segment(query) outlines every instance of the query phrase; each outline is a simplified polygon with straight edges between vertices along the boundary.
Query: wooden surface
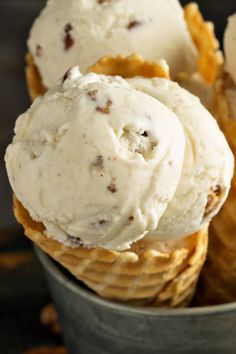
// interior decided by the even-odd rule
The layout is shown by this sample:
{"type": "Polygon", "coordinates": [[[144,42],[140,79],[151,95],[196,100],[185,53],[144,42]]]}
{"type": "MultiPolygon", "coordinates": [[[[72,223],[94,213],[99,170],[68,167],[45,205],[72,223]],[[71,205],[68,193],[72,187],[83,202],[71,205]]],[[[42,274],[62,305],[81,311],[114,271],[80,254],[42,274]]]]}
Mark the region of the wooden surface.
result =
{"type": "MultiPolygon", "coordinates": [[[[60,344],[60,339],[54,336],[39,323],[39,315],[42,305],[48,301],[49,297],[42,270],[33,253],[30,242],[24,237],[22,231],[13,218],[11,204],[11,192],[7,179],[3,160],[5,148],[12,138],[14,122],[18,115],[24,111],[30,105],[25,85],[24,74],[24,56],[26,52],[26,41],[29,29],[34,19],[44,4],[45,0],[0,0],[0,21],[1,27],[0,36],[1,40],[0,61],[0,75],[1,79],[0,92],[0,120],[1,124],[0,133],[0,179],[1,183],[0,192],[0,308],[0,354],[21,354],[27,350],[36,346],[60,344]]],[[[236,11],[236,0],[200,0],[199,3],[204,14],[207,18],[216,22],[216,34],[221,38],[228,14],[236,11]]]]}

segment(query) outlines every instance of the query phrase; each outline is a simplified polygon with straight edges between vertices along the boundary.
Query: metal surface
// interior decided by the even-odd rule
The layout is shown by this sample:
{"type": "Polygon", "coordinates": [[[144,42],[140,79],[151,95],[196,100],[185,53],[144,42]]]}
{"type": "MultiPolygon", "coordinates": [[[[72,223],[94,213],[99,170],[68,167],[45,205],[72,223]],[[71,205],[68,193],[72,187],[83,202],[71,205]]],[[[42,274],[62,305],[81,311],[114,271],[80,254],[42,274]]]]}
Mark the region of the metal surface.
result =
{"type": "Polygon", "coordinates": [[[44,267],[51,292],[57,307],[65,341],[69,354],[168,354],[236,354],[236,303],[209,307],[181,309],[162,309],[131,307],[102,299],[80,285],[64,273],[47,255],[36,249],[39,258],[44,267]]]}

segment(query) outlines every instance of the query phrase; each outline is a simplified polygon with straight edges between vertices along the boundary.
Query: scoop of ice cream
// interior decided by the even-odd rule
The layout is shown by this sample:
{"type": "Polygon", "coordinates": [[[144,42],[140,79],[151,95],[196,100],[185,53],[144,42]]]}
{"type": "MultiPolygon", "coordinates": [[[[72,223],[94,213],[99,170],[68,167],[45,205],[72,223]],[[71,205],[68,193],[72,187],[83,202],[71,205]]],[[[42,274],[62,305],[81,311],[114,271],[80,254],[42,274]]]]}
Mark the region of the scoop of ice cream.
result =
{"type": "Polygon", "coordinates": [[[69,0],[49,0],[47,4],[33,25],[28,42],[28,46],[41,75],[44,86],[49,88],[69,68],[78,64],[83,73],[102,56],[119,54],[128,55],[134,53],[139,53],[147,59],[154,60],[165,58],[170,66],[172,78],[179,72],[194,72],[197,65],[197,52],[188,31],[181,6],[177,0],[69,0]]]}
{"type": "Polygon", "coordinates": [[[127,81],[130,85],[136,89],[156,98],[177,115],[182,125],[185,135],[186,144],[184,162],[182,171],[178,186],[175,194],[170,202],[153,235],[160,239],[171,239],[190,234],[202,228],[205,223],[209,221],[219,210],[228,195],[234,167],[233,156],[224,136],[220,130],[215,120],[207,110],[203,107],[198,98],[194,96],[174,82],[157,78],[151,79],[134,78],[127,81]]]}
{"type": "Polygon", "coordinates": [[[182,168],[185,144],[184,133],[176,115],[155,98],[133,88],[123,78],[98,75],[92,73],[82,76],[76,67],[67,72],[63,80],[41,97],[36,100],[28,111],[19,117],[16,123],[14,140],[7,150],[5,159],[10,182],[14,192],[19,200],[29,212],[32,218],[44,224],[46,234],[69,246],[77,246],[81,243],[90,247],[97,246],[120,250],[128,248],[129,244],[143,237],[146,233],[155,229],[176,189],[182,168]]]}
{"type": "Polygon", "coordinates": [[[231,77],[234,81],[236,84],[236,13],[228,18],[228,23],[224,36],[224,49],[226,60],[226,65],[225,70],[229,73],[231,77]]]}

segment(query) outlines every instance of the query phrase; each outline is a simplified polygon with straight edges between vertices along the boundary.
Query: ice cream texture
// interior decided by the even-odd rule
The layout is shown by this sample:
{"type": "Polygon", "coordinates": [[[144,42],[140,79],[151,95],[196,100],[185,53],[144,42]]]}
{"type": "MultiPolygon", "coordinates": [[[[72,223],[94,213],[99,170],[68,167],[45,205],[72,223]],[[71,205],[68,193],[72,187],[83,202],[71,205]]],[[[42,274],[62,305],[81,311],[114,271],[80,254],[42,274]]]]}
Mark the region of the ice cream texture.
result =
{"type": "Polygon", "coordinates": [[[118,250],[127,249],[131,243],[141,238],[147,233],[156,229],[159,221],[176,190],[182,169],[185,146],[184,133],[177,115],[159,101],[150,95],[135,89],[125,80],[120,77],[111,77],[90,73],[84,76],[80,74],[78,67],[74,67],[66,73],[63,79],[43,96],[35,100],[31,108],[17,119],[14,138],[7,150],[5,159],[10,183],[17,198],[29,212],[32,218],[44,224],[47,235],[71,247],[77,247],[81,244],[88,247],[100,247],[118,250]]]}
{"type": "Polygon", "coordinates": [[[220,130],[215,120],[208,111],[200,102],[198,98],[179,86],[178,84],[168,80],[156,78],[152,79],[135,78],[128,80],[130,85],[138,90],[147,94],[155,98],[162,103],[172,111],[176,113],[181,123],[185,136],[186,145],[182,171],[177,189],[158,225],[156,230],[152,234],[161,240],[173,239],[190,234],[202,228],[205,223],[210,221],[218,212],[225,200],[228,194],[233,173],[234,162],[232,153],[223,134],[220,130]]]}
{"type": "Polygon", "coordinates": [[[49,0],[41,13],[32,26],[28,43],[28,47],[33,57],[42,79],[43,85],[48,88],[69,68],[78,64],[83,74],[95,62],[104,55],[114,55],[119,54],[128,55],[134,53],[138,53],[150,60],[166,59],[170,67],[172,77],[182,71],[190,73],[196,71],[198,54],[187,28],[182,8],[178,0],[67,0],[49,0]]]}

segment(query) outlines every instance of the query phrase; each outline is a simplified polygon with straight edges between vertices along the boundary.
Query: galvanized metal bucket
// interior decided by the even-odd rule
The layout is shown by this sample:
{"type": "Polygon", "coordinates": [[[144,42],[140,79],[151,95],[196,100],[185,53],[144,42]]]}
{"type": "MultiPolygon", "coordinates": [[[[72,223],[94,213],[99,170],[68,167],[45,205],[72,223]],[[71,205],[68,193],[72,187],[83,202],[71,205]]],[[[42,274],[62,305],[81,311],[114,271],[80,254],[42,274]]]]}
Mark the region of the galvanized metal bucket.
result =
{"type": "Polygon", "coordinates": [[[36,248],[38,256],[45,269],[50,289],[58,311],[61,326],[65,343],[69,354],[176,354],[236,354],[236,303],[208,307],[179,309],[169,309],[143,308],[124,305],[102,299],[65,273],[53,260],[36,248]]]}

